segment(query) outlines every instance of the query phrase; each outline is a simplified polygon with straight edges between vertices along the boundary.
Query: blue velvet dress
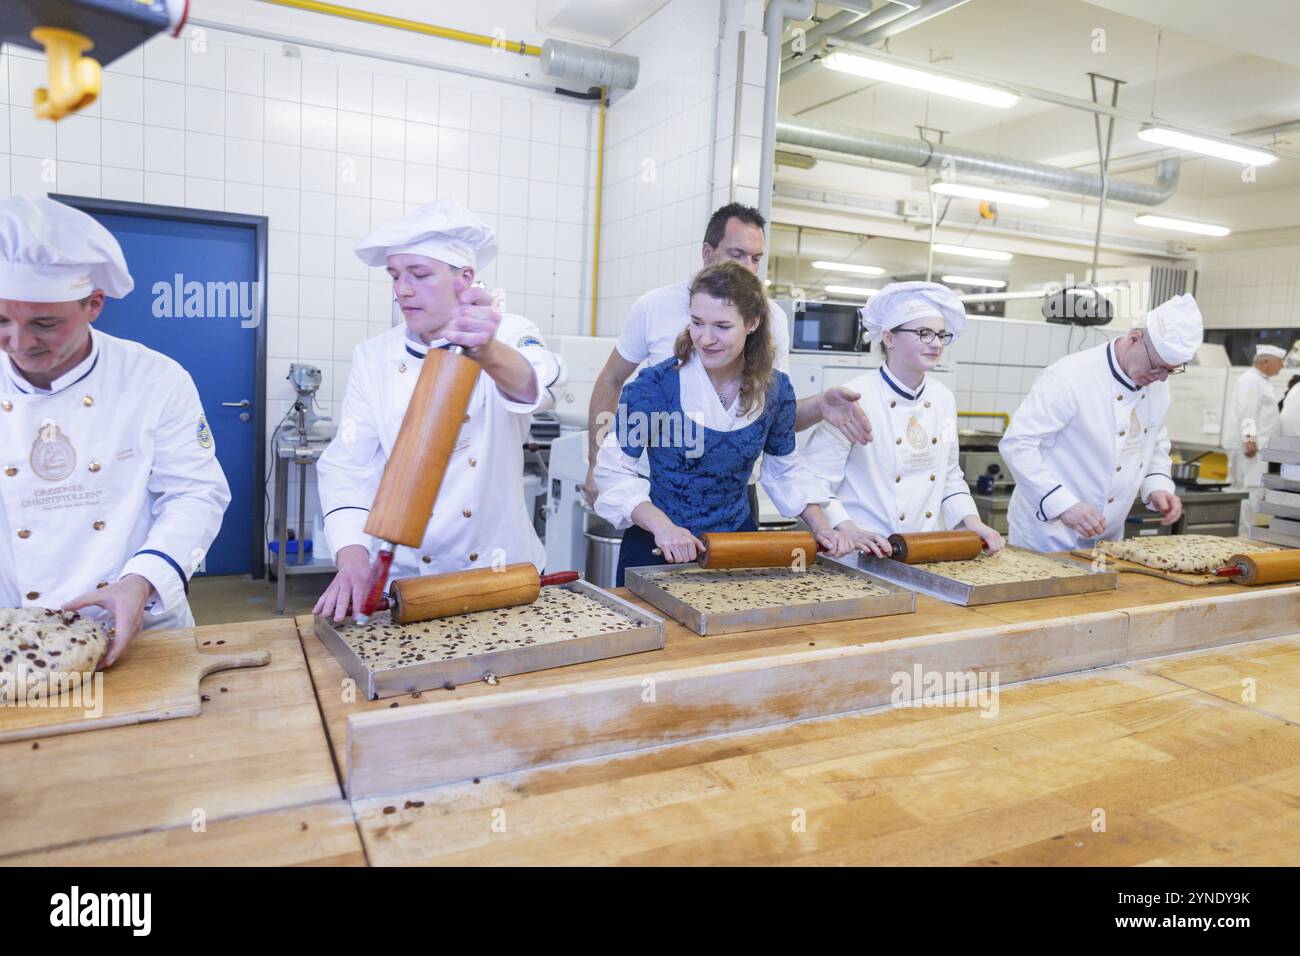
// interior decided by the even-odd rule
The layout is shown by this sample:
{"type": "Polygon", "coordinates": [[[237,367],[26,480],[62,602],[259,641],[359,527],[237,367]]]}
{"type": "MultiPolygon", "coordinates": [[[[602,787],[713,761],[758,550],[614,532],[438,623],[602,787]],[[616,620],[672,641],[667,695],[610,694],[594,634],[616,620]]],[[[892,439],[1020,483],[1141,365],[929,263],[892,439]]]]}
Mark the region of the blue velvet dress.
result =
{"type": "MultiPolygon", "coordinates": [[[[666,428],[659,433],[635,426],[667,411],[673,420],[683,422],[680,375],[675,357],[646,368],[623,389],[620,404],[626,411],[613,423],[622,452],[633,459],[647,453],[650,464],[650,500],[676,524],[698,536],[705,532],[753,531],[757,529],[748,498],[749,479],[760,454],[786,456],[795,450],[796,397],[788,377],[775,369],[761,414],[751,422],[728,432],[691,424],[695,441],[664,441],[666,428]]],[[[662,557],[652,553],[655,546],[652,534],[635,525],[626,530],[619,557],[615,586],[622,586],[625,568],[666,563],[662,557]]]]}

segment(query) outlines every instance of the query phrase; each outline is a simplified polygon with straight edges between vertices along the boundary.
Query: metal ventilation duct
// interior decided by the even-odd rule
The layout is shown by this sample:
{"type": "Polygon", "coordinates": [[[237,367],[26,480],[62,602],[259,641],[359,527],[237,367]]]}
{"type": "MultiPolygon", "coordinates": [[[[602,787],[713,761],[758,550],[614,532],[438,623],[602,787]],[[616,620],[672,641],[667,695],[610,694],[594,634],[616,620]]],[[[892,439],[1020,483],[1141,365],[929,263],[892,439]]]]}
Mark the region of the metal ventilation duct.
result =
{"type": "Polygon", "coordinates": [[[550,39],[543,44],[540,60],[544,72],[551,77],[580,81],[593,86],[602,86],[612,88],[631,89],[636,86],[639,72],[639,61],[636,57],[572,42],[550,39]]]}

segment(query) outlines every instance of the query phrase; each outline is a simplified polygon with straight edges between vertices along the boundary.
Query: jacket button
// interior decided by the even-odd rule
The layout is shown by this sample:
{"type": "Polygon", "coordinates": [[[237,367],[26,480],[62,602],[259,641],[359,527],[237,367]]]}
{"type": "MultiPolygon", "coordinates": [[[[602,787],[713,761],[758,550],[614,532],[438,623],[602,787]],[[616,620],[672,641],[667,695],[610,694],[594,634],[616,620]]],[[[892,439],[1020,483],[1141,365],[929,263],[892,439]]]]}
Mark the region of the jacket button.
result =
{"type": "Polygon", "coordinates": [[[931,439],[931,443],[933,444],[937,444],[938,440],[938,438],[936,437],[932,437],[931,439]]]}
{"type": "Polygon", "coordinates": [[[472,517],[472,513],[471,509],[466,508],[462,512],[463,517],[468,518],[472,517]]]}
{"type": "Polygon", "coordinates": [[[469,561],[473,562],[477,560],[478,556],[477,552],[471,552],[469,556],[469,561]]]}
{"type": "Polygon", "coordinates": [[[930,481],[934,482],[935,480],[936,482],[936,475],[931,473],[930,477],[930,481]]]}
{"type": "Polygon", "coordinates": [[[931,403],[928,399],[923,402],[923,407],[927,408],[931,407],[931,403]]]}
{"type": "Polygon", "coordinates": [[[101,589],[108,586],[106,581],[101,581],[96,584],[96,589],[101,589]]]}
{"type": "Polygon", "coordinates": [[[25,539],[29,538],[31,534],[30,530],[26,529],[21,529],[17,531],[17,536],[21,539],[25,539]]]}
{"type": "Polygon", "coordinates": [[[925,514],[926,518],[931,518],[932,516],[932,512],[928,511],[925,514]]]}
{"type": "Polygon", "coordinates": [[[40,597],[40,593],[36,591],[28,591],[25,596],[27,600],[35,600],[40,597]]]}
{"type": "Polygon", "coordinates": [[[1117,465],[1115,470],[1118,472],[1122,470],[1122,465],[1117,465]]]}
{"type": "Polygon", "coordinates": [[[5,475],[11,477],[17,475],[17,468],[13,466],[7,466],[4,471],[5,475]]]}
{"type": "Polygon", "coordinates": [[[891,400],[889,404],[891,408],[895,408],[897,403],[893,400],[891,400]]]}
{"type": "Polygon", "coordinates": [[[901,445],[902,441],[902,437],[897,437],[896,440],[896,445],[901,445]]]}
{"type": "Polygon", "coordinates": [[[470,458],[468,461],[469,467],[475,467],[478,461],[474,458],[470,458]]]}
{"type": "Polygon", "coordinates": [[[89,395],[85,395],[82,400],[83,405],[87,407],[93,406],[94,402],[93,398],[89,395]]]}
{"type": "Polygon", "coordinates": [[[406,371],[406,367],[405,363],[399,363],[398,370],[399,373],[403,373],[406,371]]]}
{"type": "Polygon", "coordinates": [[[92,527],[96,530],[102,530],[105,526],[105,522],[102,520],[98,520],[93,523],[92,527]]]}
{"type": "Polygon", "coordinates": [[[899,476],[896,476],[896,483],[900,483],[901,481],[901,475],[897,475],[899,476]]]}
{"type": "Polygon", "coordinates": [[[13,406],[11,402],[6,400],[0,403],[0,407],[6,412],[12,411],[13,406]]]}
{"type": "Polygon", "coordinates": [[[1123,396],[1121,395],[1117,395],[1116,398],[1117,401],[1123,401],[1123,396]]]}
{"type": "Polygon", "coordinates": [[[1126,435],[1126,430],[1120,430],[1118,434],[1122,437],[1126,435]]]}
{"type": "Polygon", "coordinates": [[[89,464],[88,469],[90,472],[95,473],[99,472],[101,469],[101,465],[98,461],[94,461],[89,464]]]}
{"type": "Polygon", "coordinates": [[[1107,504],[1109,504],[1113,503],[1115,499],[1111,497],[1107,499],[1107,504]]]}
{"type": "Polygon", "coordinates": [[[905,515],[900,513],[899,517],[899,521],[904,521],[905,519],[905,515]]]}
{"type": "Polygon", "coordinates": [[[422,557],[422,562],[426,564],[431,563],[432,559],[430,556],[426,555],[422,557]]]}

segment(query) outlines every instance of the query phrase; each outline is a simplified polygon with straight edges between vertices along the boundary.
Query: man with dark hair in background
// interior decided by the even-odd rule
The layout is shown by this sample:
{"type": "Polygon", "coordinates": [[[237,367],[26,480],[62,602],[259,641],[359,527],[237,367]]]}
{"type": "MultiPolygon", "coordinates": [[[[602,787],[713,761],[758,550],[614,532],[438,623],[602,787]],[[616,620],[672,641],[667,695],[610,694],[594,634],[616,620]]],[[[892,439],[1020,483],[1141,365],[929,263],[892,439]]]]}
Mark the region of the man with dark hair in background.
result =
{"type": "MultiPolygon", "coordinates": [[[[632,307],[617,344],[595,382],[589,408],[588,469],[586,492],[589,503],[594,501],[596,493],[591,473],[606,425],[613,420],[622,386],[642,363],[655,364],[671,356],[676,338],[690,322],[690,279],[654,289],[641,296],[632,307]]],[[[715,211],[707,224],[701,250],[703,267],[726,261],[736,261],[757,275],[765,250],[765,219],[755,208],[731,202],[715,211]]],[[[836,426],[852,443],[867,444],[871,439],[871,425],[858,401],[861,396],[845,388],[836,387],[797,402],[796,430],[804,430],[824,420],[836,426]]],[[[788,318],[779,304],[769,300],[775,368],[789,373],[790,334],[788,318]]]]}

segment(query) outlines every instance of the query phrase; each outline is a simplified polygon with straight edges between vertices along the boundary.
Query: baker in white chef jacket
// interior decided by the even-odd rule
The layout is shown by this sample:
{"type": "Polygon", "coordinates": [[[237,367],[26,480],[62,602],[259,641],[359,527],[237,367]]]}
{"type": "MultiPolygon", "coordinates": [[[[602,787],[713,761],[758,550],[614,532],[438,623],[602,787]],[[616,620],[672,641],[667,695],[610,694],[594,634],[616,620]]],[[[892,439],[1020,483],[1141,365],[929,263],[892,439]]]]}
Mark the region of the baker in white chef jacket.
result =
{"type": "Polygon", "coordinates": [[[230,494],[193,380],[178,363],[135,342],[119,339],[92,328],[108,297],[123,298],[134,286],[118,241],[89,215],[47,198],[10,197],[0,201],[0,347],[5,352],[0,382],[0,606],[62,608],[112,620],[113,638],[102,667],[115,663],[141,628],[183,627],[195,624],[187,601],[188,583],[217,534],[230,494]]]}
{"type": "Polygon", "coordinates": [[[1267,463],[1260,458],[1259,452],[1268,439],[1279,432],[1280,418],[1276,400],[1270,382],[1281,370],[1286,354],[1282,348],[1269,345],[1257,345],[1253,366],[1241,375],[1235,385],[1223,438],[1224,445],[1229,451],[1230,478],[1234,489],[1248,491],[1248,497],[1242,501],[1242,525],[1248,529],[1252,523],[1263,494],[1262,479],[1267,472],[1267,463]]]}
{"type": "Polygon", "coordinates": [[[1191,294],[1182,294],[1150,311],[1141,326],[1110,342],[1067,356],[1044,369],[1015,413],[998,449],[1016,481],[1008,512],[1010,543],[1045,553],[1091,547],[1098,540],[1120,540],[1136,495],[1161,516],[1163,526],[1175,523],[1183,511],[1170,474],[1169,439],[1164,423],[1171,403],[1167,376],[1181,372],[1203,342],[1202,316],[1191,294]]]}
{"type": "Polygon", "coordinates": [[[845,387],[861,395],[860,403],[875,429],[871,444],[855,444],[830,424],[819,425],[803,452],[810,470],[829,485],[829,501],[824,510],[832,527],[848,535],[855,547],[883,557],[889,553],[888,535],[900,532],[923,532],[944,529],[967,529],[979,534],[990,552],[1004,547],[1002,535],[981,521],[959,463],[955,398],[944,384],[926,376],[939,363],[943,348],[962,333],[967,319],[957,294],[939,283],[913,281],[888,284],[859,313],[874,343],[885,350],[886,360],[879,368],[849,381],[845,387]]]}
{"type": "Polygon", "coordinates": [[[315,612],[340,621],[363,604],[374,542],[363,529],[428,350],[460,345],[482,368],[420,548],[398,547],[391,572],[393,578],[531,562],[542,570],[546,551],[534,531],[523,488],[523,445],[528,439],[531,414],[552,407],[551,389],[563,369],[558,358],[548,350],[537,327],[522,316],[500,313],[488,291],[474,285],[475,275],[496,257],[494,233],[455,199],[444,198],[378,228],[359,242],[355,254],[369,265],[386,267],[405,322],[355,347],[338,432],[318,462],[318,486],[326,531],[339,571],[315,606],[315,612]]]}

